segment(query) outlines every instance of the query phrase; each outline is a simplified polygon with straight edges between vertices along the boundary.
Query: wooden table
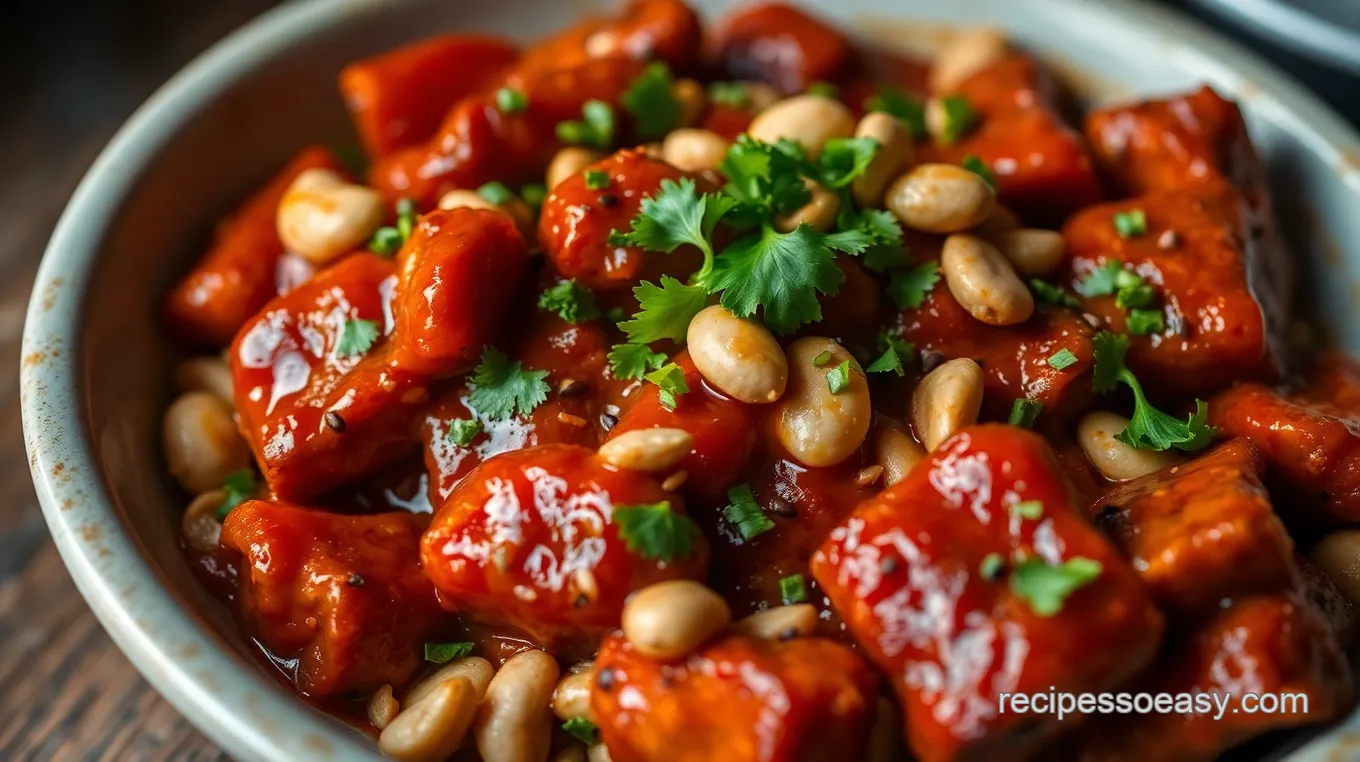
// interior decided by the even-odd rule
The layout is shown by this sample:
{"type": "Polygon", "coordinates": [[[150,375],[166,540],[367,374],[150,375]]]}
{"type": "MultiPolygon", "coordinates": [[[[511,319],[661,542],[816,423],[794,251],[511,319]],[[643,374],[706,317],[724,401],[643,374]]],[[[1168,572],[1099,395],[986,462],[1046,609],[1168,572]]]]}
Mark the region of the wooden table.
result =
{"type": "Polygon", "coordinates": [[[71,191],[103,145],[134,108],[191,57],[275,1],[183,2],[179,0],[146,0],[124,3],[89,1],[20,3],[24,10],[6,12],[6,44],[0,47],[0,90],[5,105],[0,120],[0,324],[0,356],[12,359],[10,371],[0,375],[0,686],[0,760],[218,760],[227,758],[149,687],[103,631],[70,580],[47,533],[32,487],[21,434],[17,368],[25,307],[43,247],[71,191]]]}

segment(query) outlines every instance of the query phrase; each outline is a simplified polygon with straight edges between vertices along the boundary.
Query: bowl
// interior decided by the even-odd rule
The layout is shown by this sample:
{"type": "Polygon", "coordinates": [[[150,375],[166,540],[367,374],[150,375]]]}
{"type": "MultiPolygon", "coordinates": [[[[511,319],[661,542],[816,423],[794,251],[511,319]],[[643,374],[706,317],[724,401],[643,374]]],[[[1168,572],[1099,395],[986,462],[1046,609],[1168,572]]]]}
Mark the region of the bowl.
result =
{"type": "MultiPolygon", "coordinates": [[[[229,37],[190,64],[138,110],[94,163],[65,210],[42,262],[27,315],[21,372],[23,424],[32,473],[48,524],[76,584],[107,631],[149,681],[196,726],[235,757],[260,760],[377,759],[369,737],[310,707],[257,664],[228,611],[201,589],[180,554],[176,530],[183,506],[161,460],[158,434],[174,355],[158,323],[158,307],[166,290],[202,249],[214,221],[307,142],[353,140],[335,88],[336,73],[348,61],[444,30],[479,30],[532,39],[560,27],[596,4],[502,0],[496,3],[451,3],[446,0],[307,0],[283,5],[229,37]]],[[[1185,90],[1205,81],[1240,101],[1264,158],[1288,241],[1311,269],[1308,300],[1323,315],[1353,315],[1328,323],[1341,347],[1360,351],[1360,321],[1349,308],[1360,290],[1360,139],[1309,92],[1234,46],[1170,12],[1140,3],[1106,0],[845,0],[818,10],[847,28],[881,41],[928,47],[949,23],[1001,25],[1057,68],[1083,97],[1096,101],[1185,90]]],[[[1315,738],[1294,737],[1295,760],[1319,760],[1360,746],[1360,717],[1356,716],[1315,738]]],[[[726,0],[699,0],[709,15],[735,4],[726,0]]]]}

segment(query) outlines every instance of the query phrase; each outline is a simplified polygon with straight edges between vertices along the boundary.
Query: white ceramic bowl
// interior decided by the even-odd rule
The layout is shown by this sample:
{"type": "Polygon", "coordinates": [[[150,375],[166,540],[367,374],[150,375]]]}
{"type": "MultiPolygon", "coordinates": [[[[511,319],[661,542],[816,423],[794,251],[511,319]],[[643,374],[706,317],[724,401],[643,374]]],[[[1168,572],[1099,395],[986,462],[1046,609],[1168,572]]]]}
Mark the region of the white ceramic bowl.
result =
{"type": "MultiPolygon", "coordinates": [[[[195,583],[180,554],[175,534],[181,507],[165,473],[156,434],[167,397],[171,354],[157,323],[157,308],[169,286],[201,250],[214,221],[305,143],[349,138],[349,129],[334,85],[338,69],[351,60],[444,30],[485,30],[532,40],[564,25],[595,3],[522,0],[455,2],[451,0],[306,0],[279,7],[220,43],[177,75],[134,115],[97,160],[72,199],[52,238],[36,282],[23,342],[22,394],[24,429],[36,488],[53,535],[73,578],[105,628],[151,683],[208,736],[238,758],[288,762],[310,759],[376,759],[370,739],[307,706],[254,663],[228,612],[195,583]]],[[[1360,323],[1351,307],[1360,269],[1360,144],[1351,129],[1306,91],[1241,50],[1162,9],[1120,0],[838,0],[817,9],[846,27],[882,40],[929,44],[931,24],[997,24],[1059,67],[1080,92],[1095,100],[1173,92],[1207,82],[1241,102],[1268,168],[1287,238],[1313,272],[1311,299],[1345,348],[1360,349],[1360,323]]],[[[1297,753],[1296,759],[1352,758],[1344,749],[1360,748],[1360,721],[1354,717],[1297,753]]],[[[735,2],[700,0],[710,16],[735,2]]]]}

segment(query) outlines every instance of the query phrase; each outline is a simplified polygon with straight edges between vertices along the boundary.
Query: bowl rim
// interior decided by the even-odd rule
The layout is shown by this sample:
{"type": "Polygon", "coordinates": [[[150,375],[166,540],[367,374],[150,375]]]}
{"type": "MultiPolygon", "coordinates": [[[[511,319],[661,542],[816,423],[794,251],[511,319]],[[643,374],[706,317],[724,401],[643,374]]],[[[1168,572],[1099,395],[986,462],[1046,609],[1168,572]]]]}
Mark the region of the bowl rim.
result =
{"type": "MultiPolygon", "coordinates": [[[[20,374],[23,431],[35,488],[45,517],[65,565],[102,626],[143,676],[187,719],[225,751],[239,758],[284,761],[303,759],[378,759],[374,746],[360,735],[320,716],[259,669],[241,671],[240,657],[196,615],[176,602],[120,521],[100,471],[87,421],[80,334],[95,261],[125,199],[166,144],[204,108],[253,69],[306,38],[326,33],[352,15],[379,13],[388,0],[296,0],[267,11],[201,53],[163,85],[124,123],[87,171],[62,214],[43,255],[26,314],[20,374]]],[[[1252,108],[1275,110],[1290,134],[1334,167],[1349,190],[1360,198],[1360,171],[1342,157],[1360,155],[1360,136],[1310,90],[1245,49],[1172,9],[1120,0],[1042,0],[1104,13],[1128,25],[1130,35],[1165,40],[1197,56],[1198,64],[1228,80],[1255,84],[1252,108]]],[[[1322,759],[1343,731],[1360,724],[1359,711],[1291,758],[1291,762],[1322,759]]]]}

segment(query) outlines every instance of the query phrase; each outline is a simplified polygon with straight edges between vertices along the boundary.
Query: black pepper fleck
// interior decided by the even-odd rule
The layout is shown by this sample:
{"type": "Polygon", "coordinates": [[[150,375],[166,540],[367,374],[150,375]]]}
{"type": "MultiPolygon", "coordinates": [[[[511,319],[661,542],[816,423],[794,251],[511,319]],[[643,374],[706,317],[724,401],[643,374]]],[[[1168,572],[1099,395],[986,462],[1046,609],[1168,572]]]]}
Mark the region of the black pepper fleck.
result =
{"type": "Polygon", "coordinates": [[[1099,509],[1094,518],[1094,523],[1099,527],[1107,527],[1116,523],[1120,513],[1120,508],[1112,504],[1106,504],[1099,509]]]}
{"type": "Polygon", "coordinates": [[[936,368],[943,363],[944,357],[941,352],[934,350],[923,350],[920,354],[923,370],[928,373],[936,368]]]}
{"type": "Polygon", "coordinates": [[[618,422],[618,417],[609,413],[602,413],[600,416],[600,424],[606,432],[611,431],[618,422]]]}
{"type": "Polygon", "coordinates": [[[615,677],[612,669],[602,669],[597,673],[596,682],[596,686],[603,691],[611,691],[615,684],[615,677]]]}
{"type": "Polygon", "coordinates": [[[323,421],[326,426],[338,433],[343,433],[346,428],[346,422],[339,414],[333,411],[326,411],[323,417],[323,421]]]}
{"type": "Polygon", "coordinates": [[[357,573],[351,573],[346,580],[346,584],[351,587],[364,587],[366,583],[364,577],[357,573]]]}
{"type": "Polygon", "coordinates": [[[768,512],[779,517],[790,518],[794,518],[798,516],[796,507],[788,501],[780,497],[775,496],[766,507],[768,512]]]}
{"type": "Polygon", "coordinates": [[[617,195],[612,193],[603,193],[598,198],[598,203],[605,208],[611,208],[616,207],[619,203],[619,199],[617,195]]]}
{"type": "Polygon", "coordinates": [[[896,556],[888,555],[882,558],[880,562],[880,568],[883,574],[891,574],[898,569],[899,562],[896,556]]]}
{"type": "Polygon", "coordinates": [[[589,605],[590,601],[589,597],[584,594],[579,594],[574,602],[575,608],[582,609],[589,605]]]}
{"type": "Polygon", "coordinates": [[[795,639],[799,636],[799,630],[795,627],[790,627],[778,633],[777,638],[780,641],[789,641],[795,639]]]}

